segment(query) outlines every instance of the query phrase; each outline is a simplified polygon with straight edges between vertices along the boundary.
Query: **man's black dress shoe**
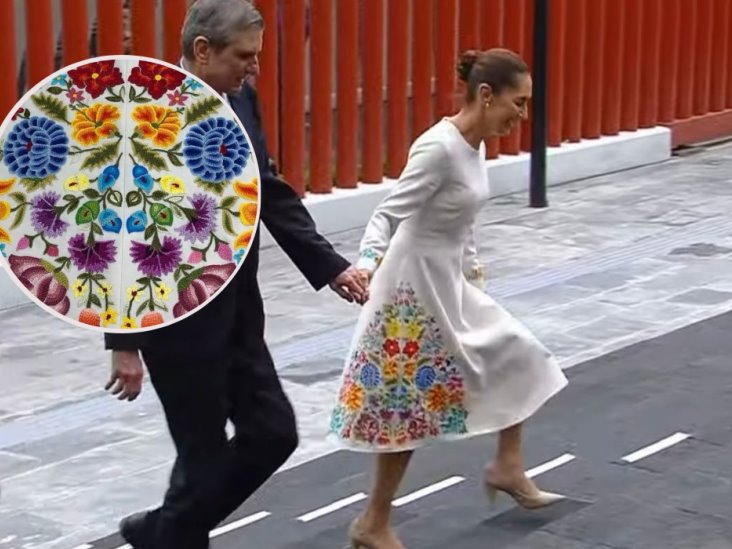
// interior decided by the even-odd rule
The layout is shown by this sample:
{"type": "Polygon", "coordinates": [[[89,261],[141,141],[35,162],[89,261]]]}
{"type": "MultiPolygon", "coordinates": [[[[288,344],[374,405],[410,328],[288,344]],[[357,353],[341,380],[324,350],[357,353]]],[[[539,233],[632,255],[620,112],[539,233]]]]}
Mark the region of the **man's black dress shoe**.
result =
{"type": "Polygon", "coordinates": [[[139,512],[125,518],[120,521],[119,528],[120,534],[129,545],[134,549],[154,549],[151,538],[152,538],[149,525],[147,512],[139,512]]]}

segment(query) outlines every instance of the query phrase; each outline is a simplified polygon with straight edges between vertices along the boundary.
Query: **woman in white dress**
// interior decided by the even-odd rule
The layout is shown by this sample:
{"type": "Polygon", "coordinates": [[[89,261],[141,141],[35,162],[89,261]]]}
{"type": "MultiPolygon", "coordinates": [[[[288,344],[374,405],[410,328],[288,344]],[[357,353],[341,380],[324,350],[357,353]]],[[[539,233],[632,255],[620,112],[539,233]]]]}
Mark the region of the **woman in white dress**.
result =
{"type": "Polygon", "coordinates": [[[464,53],[457,70],[466,87],[466,101],[460,112],[433,125],[412,144],[406,166],[394,190],[374,211],[361,242],[358,266],[370,282],[370,296],[359,317],[330,426],[330,436],[348,449],[376,453],[376,478],[365,513],[350,526],[353,548],[380,549],[404,549],[390,526],[391,504],[414,449],[434,441],[459,439],[499,431],[498,456],[485,467],[485,487],[493,497],[498,490],[507,493],[525,508],[539,508],[553,503],[563,496],[540,491],[524,472],[521,445],[521,424],[568,383],[553,356],[528,330],[483,292],[484,278],[474,239],[474,218],[489,197],[484,140],[507,135],[526,117],[532,86],[528,68],[517,55],[504,49],[464,53]]]}

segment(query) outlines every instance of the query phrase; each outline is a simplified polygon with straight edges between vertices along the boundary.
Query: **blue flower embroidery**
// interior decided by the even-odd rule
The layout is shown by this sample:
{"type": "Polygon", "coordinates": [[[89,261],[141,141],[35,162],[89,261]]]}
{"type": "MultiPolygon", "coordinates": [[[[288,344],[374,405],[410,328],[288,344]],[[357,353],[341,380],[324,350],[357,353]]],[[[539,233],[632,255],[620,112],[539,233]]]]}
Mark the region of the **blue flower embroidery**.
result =
{"type": "Polygon", "coordinates": [[[360,376],[360,380],[364,387],[370,388],[374,388],[378,386],[381,381],[381,377],[379,369],[375,365],[371,364],[365,364],[361,369],[360,376]]]}
{"type": "Polygon", "coordinates": [[[111,165],[106,167],[99,178],[99,189],[103,192],[112,187],[116,182],[119,177],[120,173],[119,168],[115,165],[111,165]]]}
{"type": "Polygon", "coordinates": [[[99,214],[99,219],[101,226],[105,231],[115,233],[120,233],[122,226],[122,222],[119,216],[114,210],[110,209],[105,209],[99,214]]]}
{"type": "Polygon", "coordinates": [[[195,80],[191,79],[187,79],[184,84],[192,91],[194,91],[203,87],[203,85],[199,82],[195,80]]]}
{"type": "Polygon", "coordinates": [[[51,83],[53,85],[65,85],[67,82],[67,75],[66,77],[65,73],[54,78],[51,83]]]}
{"type": "Polygon", "coordinates": [[[415,379],[418,389],[423,390],[423,391],[429,388],[435,381],[436,373],[433,367],[427,365],[419,368],[416,373],[415,379]]]}
{"type": "Polygon", "coordinates": [[[4,255],[3,256],[3,257],[7,257],[5,249],[6,249],[6,244],[4,243],[0,243],[0,254],[4,255]]]}
{"type": "Polygon", "coordinates": [[[5,163],[13,174],[23,178],[42,179],[59,172],[66,161],[68,153],[68,137],[63,127],[48,118],[33,116],[18,123],[9,134],[3,150],[5,163]]]}
{"type": "Polygon", "coordinates": [[[130,233],[140,232],[144,231],[147,225],[148,221],[146,213],[141,210],[136,212],[135,212],[128,217],[126,223],[126,228],[129,234],[130,233]]]}
{"type": "Polygon", "coordinates": [[[234,254],[233,259],[237,262],[235,263],[239,264],[245,253],[245,250],[246,249],[242,248],[234,254]]]}
{"type": "Polygon", "coordinates": [[[214,183],[220,183],[233,178],[241,174],[251,152],[249,144],[239,126],[233,121],[219,117],[206,120],[191,128],[184,141],[183,153],[187,166],[192,173],[204,181],[214,183]]]}
{"type": "Polygon", "coordinates": [[[149,174],[148,170],[144,167],[139,165],[135,165],[133,169],[134,184],[146,193],[151,192],[154,182],[153,178],[149,174]]]}

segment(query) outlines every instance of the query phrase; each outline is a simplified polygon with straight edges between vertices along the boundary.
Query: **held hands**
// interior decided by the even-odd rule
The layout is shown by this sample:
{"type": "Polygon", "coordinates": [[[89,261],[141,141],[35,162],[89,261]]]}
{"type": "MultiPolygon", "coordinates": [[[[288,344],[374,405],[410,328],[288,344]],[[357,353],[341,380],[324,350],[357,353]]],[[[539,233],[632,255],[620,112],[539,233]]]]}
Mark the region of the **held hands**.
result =
{"type": "Polygon", "coordinates": [[[111,392],[112,396],[119,394],[118,399],[132,401],[138,397],[142,390],[143,372],[142,360],[138,351],[120,350],[116,350],[112,352],[112,358],[111,375],[109,380],[105,386],[105,390],[109,391],[114,386],[111,392]]]}
{"type": "Polygon", "coordinates": [[[359,304],[364,304],[368,299],[368,285],[369,279],[363,275],[363,271],[359,271],[352,266],[350,266],[333,280],[330,284],[331,289],[337,293],[341,297],[350,303],[355,301],[359,304]]]}

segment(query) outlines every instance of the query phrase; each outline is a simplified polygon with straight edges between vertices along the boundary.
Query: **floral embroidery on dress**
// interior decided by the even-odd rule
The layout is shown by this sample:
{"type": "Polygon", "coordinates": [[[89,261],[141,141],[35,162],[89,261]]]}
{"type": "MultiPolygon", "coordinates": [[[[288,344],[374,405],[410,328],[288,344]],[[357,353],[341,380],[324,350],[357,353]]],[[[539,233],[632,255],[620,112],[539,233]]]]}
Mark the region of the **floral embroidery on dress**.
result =
{"type": "Polygon", "coordinates": [[[246,255],[258,221],[260,200],[258,176],[251,146],[234,115],[204,85],[174,67],[127,56],[86,61],[48,79],[25,98],[8,123],[0,144],[0,252],[14,278],[41,305],[80,324],[121,329],[144,328],[172,321],[201,307],[226,284],[246,255]]]}
{"type": "Polygon", "coordinates": [[[448,434],[459,435],[467,433],[466,421],[468,413],[464,405],[464,388],[463,379],[453,357],[446,348],[437,322],[419,302],[413,289],[408,283],[401,283],[390,301],[379,310],[365,330],[352,355],[346,369],[338,401],[331,420],[331,430],[340,438],[386,447],[403,446],[448,434]]]}

